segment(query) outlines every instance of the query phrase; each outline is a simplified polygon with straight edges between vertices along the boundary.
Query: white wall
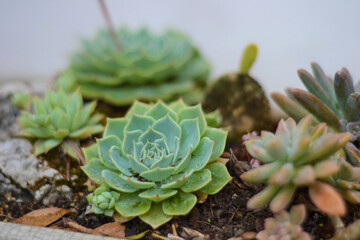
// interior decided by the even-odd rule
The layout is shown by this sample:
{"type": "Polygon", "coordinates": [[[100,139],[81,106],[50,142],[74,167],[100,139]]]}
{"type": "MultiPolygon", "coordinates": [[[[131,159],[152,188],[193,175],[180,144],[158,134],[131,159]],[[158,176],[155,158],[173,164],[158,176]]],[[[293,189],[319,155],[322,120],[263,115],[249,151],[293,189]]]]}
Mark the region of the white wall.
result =
{"type": "MultiPolygon", "coordinates": [[[[287,86],[302,87],[295,72],[299,67],[308,69],[311,61],[318,61],[331,76],[343,66],[347,66],[355,79],[360,79],[360,1],[354,0],[281,0],[275,1],[211,0],[107,0],[108,6],[115,24],[137,28],[141,26],[148,26],[157,31],[169,28],[175,28],[188,33],[212,63],[214,76],[237,69],[240,55],[245,45],[250,42],[258,43],[260,50],[258,59],[252,71],[253,75],[263,84],[268,92],[281,91],[287,86]]],[[[104,25],[96,0],[0,0],[0,79],[18,78],[39,79],[49,79],[66,67],[70,53],[79,47],[79,38],[92,36],[98,28],[104,25]]]]}

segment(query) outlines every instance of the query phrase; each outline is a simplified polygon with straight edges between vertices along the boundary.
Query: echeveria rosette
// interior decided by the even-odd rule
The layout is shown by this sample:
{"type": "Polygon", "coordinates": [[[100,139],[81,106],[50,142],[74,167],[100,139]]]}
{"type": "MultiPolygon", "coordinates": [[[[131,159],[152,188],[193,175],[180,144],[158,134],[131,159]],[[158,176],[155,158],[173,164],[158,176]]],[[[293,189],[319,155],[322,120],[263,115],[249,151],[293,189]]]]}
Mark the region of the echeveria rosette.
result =
{"type": "Polygon", "coordinates": [[[107,30],[101,30],[93,40],[84,40],[82,44],[83,49],[72,56],[69,70],[57,81],[59,86],[69,91],[76,90],[80,85],[80,90],[86,99],[100,99],[111,104],[121,106],[130,106],[135,99],[147,101],[155,101],[159,98],[169,102],[182,96],[187,103],[196,103],[202,100],[203,91],[206,86],[209,70],[209,65],[186,36],[174,31],[168,31],[157,36],[146,29],[132,31],[122,28],[117,33],[122,46],[120,51],[107,30]]]}
{"type": "Polygon", "coordinates": [[[301,69],[298,71],[298,75],[308,91],[297,89],[291,89],[287,91],[288,97],[278,93],[273,93],[272,98],[288,115],[296,120],[299,120],[308,114],[312,114],[315,118],[313,119],[313,123],[326,122],[330,128],[336,131],[348,132],[353,135],[352,142],[348,143],[345,149],[350,163],[356,164],[360,163],[360,156],[359,143],[360,129],[359,125],[360,119],[360,84],[354,86],[352,78],[348,70],[343,68],[335,74],[334,80],[326,76],[324,72],[318,64],[312,63],[313,76],[305,70],[301,69]]]}
{"type": "Polygon", "coordinates": [[[47,90],[44,98],[34,97],[31,102],[31,106],[32,112],[28,111],[21,111],[21,114],[18,119],[18,122],[22,129],[19,133],[22,136],[35,139],[34,149],[35,155],[39,155],[45,153],[59,145],[61,145],[64,151],[71,156],[77,159],[77,156],[74,151],[65,140],[68,139],[76,143],[80,139],[88,138],[92,135],[103,132],[104,128],[99,122],[104,117],[101,114],[93,113],[96,106],[96,102],[94,102],[83,104],[83,100],[81,94],[77,91],[69,96],[62,90],[57,91],[47,90]]]}
{"type": "Polygon", "coordinates": [[[334,188],[324,181],[339,172],[339,167],[337,163],[331,156],[344,147],[344,146],[351,138],[350,133],[335,133],[329,132],[325,123],[321,123],[312,128],[310,124],[312,120],[312,116],[307,116],[296,125],[295,121],[290,118],[285,121],[281,120],[275,133],[264,131],[261,133],[261,137],[250,137],[250,140],[245,141],[246,147],[250,155],[265,164],[259,167],[254,168],[244,173],[241,177],[243,180],[254,183],[262,183],[267,184],[267,187],[248,201],[248,208],[258,208],[270,203],[270,209],[274,212],[278,212],[284,209],[291,201],[296,191],[300,187],[309,187],[310,196],[315,205],[321,210],[331,215],[343,215],[346,211],[344,202],[341,197],[334,188]],[[326,196],[331,196],[336,207],[320,203],[326,196]]]}
{"type": "Polygon", "coordinates": [[[115,191],[111,191],[109,187],[105,184],[104,184],[98,188],[93,192],[95,193],[90,193],[87,197],[88,202],[92,204],[92,211],[97,214],[103,214],[107,216],[113,216],[115,207],[115,203],[119,200],[120,194],[115,191]]]}
{"type": "Polygon", "coordinates": [[[284,210],[277,214],[276,214],[274,218],[269,218],[265,219],[265,230],[261,231],[256,235],[256,239],[261,240],[310,240],[312,239],[309,233],[303,231],[301,225],[304,221],[306,217],[306,210],[305,205],[301,204],[300,205],[296,205],[292,207],[289,213],[284,210]]]}
{"type": "Polygon", "coordinates": [[[168,105],[159,101],[154,104],[146,104],[136,101],[124,118],[108,119],[103,138],[97,140],[96,144],[83,149],[87,163],[83,168],[86,174],[97,184],[107,184],[112,189],[120,193],[120,197],[115,206],[116,211],[124,218],[140,217],[143,221],[155,228],[171,220],[173,216],[188,214],[197,202],[196,192],[207,194],[217,194],[231,179],[226,167],[221,161],[216,161],[224,151],[227,132],[217,128],[208,127],[201,105],[188,106],[181,100],[168,105]]]}

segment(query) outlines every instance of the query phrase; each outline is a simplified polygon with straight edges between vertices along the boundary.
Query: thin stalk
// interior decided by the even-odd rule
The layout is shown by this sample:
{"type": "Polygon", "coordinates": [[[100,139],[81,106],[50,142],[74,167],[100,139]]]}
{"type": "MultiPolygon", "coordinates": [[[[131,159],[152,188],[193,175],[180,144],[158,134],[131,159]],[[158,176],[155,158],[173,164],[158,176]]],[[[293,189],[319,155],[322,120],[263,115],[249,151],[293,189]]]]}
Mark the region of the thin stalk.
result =
{"type": "Polygon", "coordinates": [[[76,144],[69,139],[66,139],[66,141],[72,149],[73,149],[77,156],[80,160],[82,164],[82,165],[86,165],[86,161],[79,148],[76,144]]]}
{"type": "Polygon", "coordinates": [[[340,217],[337,217],[333,216],[335,217],[330,217],[330,219],[334,228],[336,229],[334,230],[337,230],[345,227],[340,217]]]}
{"type": "Polygon", "coordinates": [[[109,12],[105,3],[105,0],[98,0],[99,5],[103,16],[109,32],[111,37],[113,41],[117,47],[119,51],[122,51],[122,45],[120,40],[117,34],[109,13],[109,12]]]}

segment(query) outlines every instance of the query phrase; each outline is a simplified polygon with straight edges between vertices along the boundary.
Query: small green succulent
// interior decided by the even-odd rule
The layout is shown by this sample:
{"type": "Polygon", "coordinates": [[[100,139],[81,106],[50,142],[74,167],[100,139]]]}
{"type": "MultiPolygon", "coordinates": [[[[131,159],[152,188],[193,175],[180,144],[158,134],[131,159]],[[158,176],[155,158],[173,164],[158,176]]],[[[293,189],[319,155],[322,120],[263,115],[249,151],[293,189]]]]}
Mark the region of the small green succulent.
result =
{"type": "Polygon", "coordinates": [[[240,68],[238,72],[226,74],[215,80],[208,88],[205,95],[204,106],[205,111],[213,111],[218,108],[223,118],[222,126],[231,128],[231,131],[229,132],[228,141],[235,143],[244,134],[253,131],[268,129],[270,124],[269,123],[270,108],[268,100],[260,84],[253,78],[249,74],[250,69],[256,59],[257,53],[257,46],[254,44],[249,44],[245,49],[243,55],[240,68]]]}
{"type": "Polygon", "coordinates": [[[269,218],[265,219],[265,229],[257,234],[256,237],[259,240],[310,240],[312,239],[310,235],[302,229],[301,225],[304,221],[306,217],[306,207],[302,204],[298,205],[292,207],[289,213],[284,210],[277,214],[276,214],[275,218],[269,218]]]}
{"type": "Polygon", "coordinates": [[[67,95],[64,91],[60,90],[56,92],[48,89],[44,98],[34,97],[31,101],[31,111],[22,111],[18,119],[18,123],[23,129],[18,133],[22,136],[34,139],[36,140],[34,145],[35,151],[35,155],[39,155],[45,153],[59,145],[61,145],[64,151],[71,156],[77,159],[77,156],[72,148],[66,140],[67,139],[77,142],[80,139],[86,138],[103,131],[103,126],[98,122],[104,117],[100,114],[92,114],[96,106],[96,102],[87,103],[84,106],[81,94],[77,91],[71,95],[67,95]]]}
{"type": "Polygon", "coordinates": [[[115,207],[115,203],[119,200],[120,194],[114,191],[111,191],[109,187],[105,184],[104,184],[98,188],[93,192],[95,193],[90,193],[87,197],[88,202],[92,204],[92,209],[94,213],[99,214],[103,214],[107,216],[113,216],[115,207]]]}
{"type": "Polygon", "coordinates": [[[123,28],[116,32],[122,46],[121,51],[113,41],[108,31],[101,30],[93,40],[83,40],[83,50],[73,55],[69,69],[58,81],[58,85],[68,91],[76,90],[80,85],[80,90],[85,98],[94,99],[100,99],[111,104],[121,106],[128,106],[136,99],[150,101],[161,99],[168,101],[176,99],[182,96],[187,103],[198,103],[202,98],[209,73],[209,65],[186,36],[174,31],[169,31],[157,36],[145,29],[134,32],[123,28]]]}
{"type": "Polygon", "coordinates": [[[311,114],[315,117],[314,122],[326,122],[333,130],[352,133],[353,137],[352,142],[348,143],[345,149],[348,156],[349,161],[355,164],[360,162],[360,153],[359,149],[360,145],[359,139],[360,135],[360,84],[354,86],[352,78],[348,70],[343,68],[335,74],[334,80],[328,78],[318,64],[312,63],[313,76],[305,70],[302,69],[298,71],[298,75],[309,92],[299,89],[291,89],[287,91],[288,97],[278,93],[271,94],[274,100],[287,114],[297,120],[302,119],[306,114],[311,114]]]}
{"type": "Polygon", "coordinates": [[[351,138],[350,133],[333,133],[329,132],[325,123],[321,123],[314,127],[310,126],[312,120],[312,116],[307,116],[300,121],[298,125],[290,118],[285,121],[281,120],[276,130],[275,134],[265,131],[261,132],[261,137],[252,137],[244,143],[250,155],[256,159],[264,163],[264,165],[250,170],[241,175],[242,180],[254,183],[264,183],[268,185],[267,187],[248,201],[248,208],[258,208],[270,203],[270,209],[274,212],[279,212],[289,204],[298,188],[304,186],[308,186],[310,195],[315,205],[325,212],[331,215],[343,215],[346,211],[345,206],[340,195],[336,192],[334,188],[322,181],[337,173],[339,169],[338,163],[330,157],[343,147],[351,138]],[[324,195],[325,193],[332,196],[337,207],[329,207],[319,203],[324,195]],[[319,188],[324,189],[322,193],[319,188]]]}
{"type": "Polygon", "coordinates": [[[31,95],[26,93],[16,92],[18,93],[14,93],[11,98],[11,101],[13,105],[20,109],[25,109],[29,108],[29,106],[31,102],[31,95]]]}
{"type": "Polygon", "coordinates": [[[138,216],[142,220],[155,228],[171,220],[173,216],[188,214],[197,202],[196,193],[215,194],[221,190],[231,179],[226,167],[223,163],[216,161],[224,150],[227,133],[221,129],[208,127],[201,105],[188,106],[180,100],[169,105],[159,101],[154,104],[147,104],[136,101],[132,106],[124,118],[108,119],[103,138],[97,140],[96,144],[83,149],[87,164],[82,169],[98,186],[104,183],[121,195],[114,208],[121,217],[128,219],[138,216]]]}

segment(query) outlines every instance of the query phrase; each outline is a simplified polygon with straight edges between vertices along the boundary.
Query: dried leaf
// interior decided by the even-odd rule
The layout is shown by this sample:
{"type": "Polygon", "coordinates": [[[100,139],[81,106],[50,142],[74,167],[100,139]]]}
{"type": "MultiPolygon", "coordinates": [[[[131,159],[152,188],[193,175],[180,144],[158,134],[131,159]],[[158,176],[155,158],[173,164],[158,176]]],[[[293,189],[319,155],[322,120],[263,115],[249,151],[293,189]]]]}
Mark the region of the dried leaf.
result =
{"type": "Polygon", "coordinates": [[[94,230],[89,228],[87,228],[68,218],[64,218],[64,224],[70,227],[71,227],[72,230],[74,230],[85,233],[92,234],[94,230]]]}
{"type": "Polygon", "coordinates": [[[53,207],[49,207],[51,208],[47,208],[35,210],[15,220],[14,219],[14,223],[24,224],[27,225],[44,227],[56,221],[69,212],[71,210],[61,208],[53,207]]]}
{"type": "Polygon", "coordinates": [[[319,182],[315,182],[309,189],[309,194],[311,199],[316,206],[323,212],[332,216],[344,216],[346,213],[346,208],[345,203],[341,196],[340,195],[334,188],[327,184],[319,182]]]}
{"type": "Polygon", "coordinates": [[[103,235],[112,237],[116,237],[121,238],[125,237],[125,226],[117,222],[112,222],[103,225],[97,228],[93,231],[93,234],[98,235],[103,235]]]}

